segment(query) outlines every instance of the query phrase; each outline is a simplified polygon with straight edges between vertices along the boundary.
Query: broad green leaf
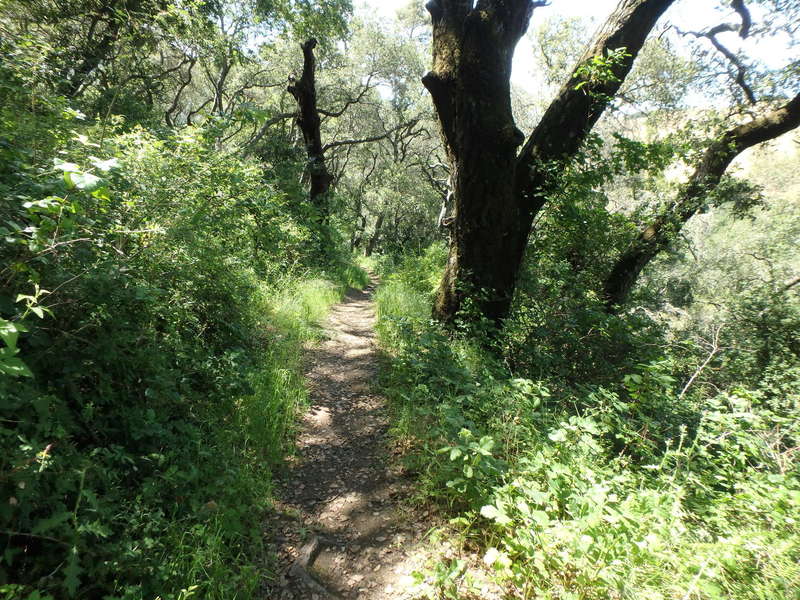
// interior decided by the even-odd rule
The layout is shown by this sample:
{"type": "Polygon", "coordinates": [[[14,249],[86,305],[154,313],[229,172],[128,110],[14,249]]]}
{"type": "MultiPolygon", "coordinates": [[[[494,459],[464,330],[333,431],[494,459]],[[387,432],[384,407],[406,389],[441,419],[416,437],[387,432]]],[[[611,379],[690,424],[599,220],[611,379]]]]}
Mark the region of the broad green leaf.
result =
{"type": "Polygon", "coordinates": [[[507,525],[513,522],[508,516],[508,515],[501,511],[496,507],[492,505],[485,505],[480,509],[480,514],[486,518],[494,521],[501,525],[507,525]]]}
{"type": "Polygon", "coordinates": [[[113,158],[106,160],[102,160],[96,157],[90,156],[90,160],[93,166],[103,172],[107,172],[120,166],[119,162],[117,158],[113,158]]]}
{"type": "Polygon", "coordinates": [[[86,191],[91,191],[96,188],[97,188],[101,180],[99,177],[87,172],[71,173],[71,178],[76,188],[86,191]]]}
{"type": "Polygon", "coordinates": [[[14,349],[16,348],[16,344],[21,330],[15,323],[0,318],[0,336],[9,348],[14,349]]]}
{"type": "Polygon", "coordinates": [[[18,358],[14,357],[6,357],[4,358],[0,358],[0,373],[15,377],[33,377],[33,374],[24,362],[18,358]]]}
{"type": "Polygon", "coordinates": [[[531,511],[530,516],[539,526],[543,528],[547,527],[550,523],[550,519],[547,513],[543,511],[531,511]]]}
{"type": "Polygon", "coordinates": [[[71,173],[77,173],[81,171],[81,168],[77,164],[68,162],[64,162],[54,158],[54,168],[61,171],[71,173]]]}

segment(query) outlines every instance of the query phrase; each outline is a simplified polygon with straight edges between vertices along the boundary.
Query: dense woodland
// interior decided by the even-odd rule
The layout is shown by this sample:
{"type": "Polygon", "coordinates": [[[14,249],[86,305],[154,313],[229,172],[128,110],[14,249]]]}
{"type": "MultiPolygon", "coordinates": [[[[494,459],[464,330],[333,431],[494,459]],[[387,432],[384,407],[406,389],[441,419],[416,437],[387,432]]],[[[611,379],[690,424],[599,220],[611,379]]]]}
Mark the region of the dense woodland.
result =
{"type": "Polygon", "coordinates": [[[502,0],[408,2],[394,20],[382,20],[344,0],[2,0],[0,15],[0,599],[116,599],[259,598],[263,583],[275,576],[264,519],[307,396],[301,365],[303,347],[320,337],[319,322],[347,288],[365,286],[370,271],[378,276],[379,339],[385,358],[379,389],[391,401],[394,440],[419,491],[415,499],[443,515],[427,568],[415,573],[412,592],[419,598],[666,599],[796,599],[800,593],[800,138],[800,4],[795,0],[719,0],[693,15],[688,0],[621,0],[605,22],[554,16],[542,1],[502,0]],[[534,46],[535,86],[511,85],[512,58],[523,35],[534,46]]]}

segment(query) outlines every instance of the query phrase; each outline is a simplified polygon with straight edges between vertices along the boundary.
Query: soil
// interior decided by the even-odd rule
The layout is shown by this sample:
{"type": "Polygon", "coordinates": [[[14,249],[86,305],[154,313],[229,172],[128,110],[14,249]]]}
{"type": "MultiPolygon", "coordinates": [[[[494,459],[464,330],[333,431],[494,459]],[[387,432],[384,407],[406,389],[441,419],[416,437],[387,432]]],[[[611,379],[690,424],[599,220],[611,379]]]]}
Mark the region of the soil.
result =
{"type": "Polygon", "coordinates": [[[431,515],[425,509],[412,508],[408,501],[413,483],[396,462],[387,436],[388,424],[386,400],[374,392],[380,361],[374,338],[375,313],[372,296],[376,281],[363,291],[351,290],[342,303],[334,307],[325,326],[328,339],[307,351],[307,375],[310,388],[310,409],[304,417],[295,452],[278,495],[280,499],[269,530],[278,534],[275,544],[279,577],[268,584],[264,597],[273,600],[323,600],[332,598],[370,600],[397,600],[413,598],[411,572],[419,566],[421,541],[431,526],[431,515]]]}

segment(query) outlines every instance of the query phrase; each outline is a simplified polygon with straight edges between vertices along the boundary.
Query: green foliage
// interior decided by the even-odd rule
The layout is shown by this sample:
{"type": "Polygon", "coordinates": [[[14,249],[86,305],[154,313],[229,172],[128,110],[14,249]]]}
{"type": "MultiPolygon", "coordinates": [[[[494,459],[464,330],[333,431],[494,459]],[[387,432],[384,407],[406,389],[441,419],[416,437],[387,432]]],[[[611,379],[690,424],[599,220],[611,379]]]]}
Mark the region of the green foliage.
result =
{"type": "Polygon", "coordinates": [[[364,274],[331,249],[328,274],[312,266],[316,258],[308,252],[314,229],[291,210],[296,201],[267,179],[258,163],[219,151],[214,134],[202,127],[161,135],[134,126],[122,132],[113,122],[85,126],[60,98],[31,97],[24,86],[24,53],[2,70],[0,140],[5,165],[0,177],[0,373],[0,488],[0,531],[5,547],[0,563],[0,588],[6,597],[209,598],[251,597],[257,589],[267,560],[258,518],[269,500],[271,473],[289,447],[297,411],[306,399],[299,363],[302,343],[316,335],[316,323],[346,287],[364,282],[364,274]]]}
{"type": "Polygon", "coordinates": [[[604,55],[596,55],[583,62],[575,69],[574,76],[578,81],[573,88],[579,90],[583,89],[590,95],[600,100],[608,99],[607,95],[595,92],[593,88],[602,87],[604,84],[621,81],[614,71],[619,67],[625,64],[632,55],[623,47],[613,49],[608,49],[604,55]]]}
{"type": "MultiPolygon", "coordinates": [[[[798,561],[800,531],[792,514],[800,508],[800,472],[796,458],[798,407],[795,394],[778,403],[767,380],[753,382],[753,387],[708,394],[680,393],[688,378],[679,356],[657,356],[645,362],[622,361],[599,368],[600,352],[613,350],[616,339],[600,339],[597,352],[571,357],[580,364],[567,373],[557,369],[537,371],[531,380],[515,355],[532,350],[514,344],[506,357],[491,354],[467,339],[447,337],[402,297],[432,289],[417,258],[402,263],[378,296],[381,339],[393,358],[383,383],[398,412],[394,432],[410,450],[404,459],[419,476],[423,498],[442,504],[453,518],[447,536],[484,558],[480,567],[457,554],[416,575],[419,592],[431,597],[484,598],[487,576],[516,598],[793,598],[800,584],[798,561]]],[[[658,339],[642,330],[626,341],[633,355],[658,339]]]]}
{"type": "Polygon", "coordinates": [[[457,443],[440,448],[437,452],[446,456],[447,461],[440,474],[444,480],[445,486],[448,490],[447,495],[456,498],[467,506],[474,506],[481,501],[482,491],[498,480],[502,472],[502,465],[493,456],[492,451],[496,445],[491,436],[483,436],[476,440],[474,434],[467,428],[459,430],[457,443]]]}

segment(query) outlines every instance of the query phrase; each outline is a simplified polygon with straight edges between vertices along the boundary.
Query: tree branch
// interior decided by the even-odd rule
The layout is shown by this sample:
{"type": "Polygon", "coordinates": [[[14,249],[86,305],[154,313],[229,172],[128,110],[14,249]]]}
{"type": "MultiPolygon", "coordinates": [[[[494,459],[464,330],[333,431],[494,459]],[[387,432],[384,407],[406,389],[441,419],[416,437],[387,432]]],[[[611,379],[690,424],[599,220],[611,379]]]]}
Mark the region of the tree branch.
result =
{"type": "Polygon", "coordinates": [[[404,123],[403,123],[381,134],[364,138],[358,139],[343,140],[331,142],[322,147],[323,152],[333,148],[344,146],[366,143],[369,143],[385,139],[394,132],[404,127],[415,124],[416,120],[404,123]]]}
{"type": "Polygon", "coordinates": [[[751,15],[743,0],[731,0],[731,7],[740,15],[742,23],[738,33],[743,40],[748,37],[752,23],[751,15]]]}
{"type": "Polygon", "coordinates": [[[371,73],[368,77],[367,81],[363,88],[355,98],[348,99],[340,110],[336,111],[327,111],[320,108],[318,112],[323,115],[328,117],[335,118],[342,116],[349,107],[360,102],[363,98],[374,86],[370,86],[373,76],[371,73]]]}
{"type": "Polygon", "coordinates": [[[783,285],[781,289],[781,293],[785,292],[789,290],[800,283],[800,276],[797,276],[797,277],[789,281],[783,285]]]}
{"type": "Polygon", "coordinates": [[[719,337],[724,324],[720,324],[716,329],[710,344],[711,349],[707,357],[690,378],[680,393],[678,399],[682,400],[688,390],[697,378],[708,365],[720,349],[719,341],[719,337]]]}
{"type": "Polygon", "coordinates": [[[612,313],[617,306],[624,302],[645,266],[658,254],[669,247],[676,231],[680,231],[684,224],[704,207],[707,197],[717,186],[730,163],[743,151],[755,145],[775,138],[800,126],[800,93],[786,104],[756,119],[728,130],[710,145],[680,195],[647,225],[641,230],[637,238],[616,262],[605,282],[603,293],[607,310],[612,313]]]}
{"type": "MultiPolygon", "coordinates": [[[[734,66],[736,70],[736,74],[734,80],[744,93],[749,103],[753,106],[758,101],[752,89],[746,81],[747,69],[737,56],[732,52],[718,40],[717,35],[724,32],[734,32],[739,31],[741,37],[746,37],[742,33],[745,26],[744,23],[741,27],[731,24],[721,24],[716,26],[704,33],[691,31],[685,33],[676,28],[679,34],[684,35],[691,35],[697,38],[704,38],[708,39],[717,51],[724,56],[726,60],[734,66]]],[[[747,28],[749,31],[749,24],[747,28]]]]}
{"type": "MultiPolygon", "coordinates": [[[[169,127],[174,126],[173,115],[177,109],[179,104],[181,95],[187,86],[191,84],[193,76],[192,70],[197,60],[196,56],[189,59],[186,79],[181,79],[181,83],[173,98],[173,101],[171,105],[165,112],[165,121],[169,127]]],[[[181,65],[185,64],[183,61],[181,65]]]]}
{"type": "Polygon", "coordinates": [[[190,111],[187,115],[187,120],[186,118],[187,125],[192,125],[192,118],[196,115],[200,113],[207,105],[211,103],[214,99],[213,98],[207,100],[200,105],[196,110],[190,111]]]}
{"type": "Polygon", "coordinates": [[[242,153],[246,155],[248,149],[250,149],[260,141],[266,133],[270,127],[285,120],[295,118],[298,114],[295,112],[280,113],[264,122],[257,132],[249,141],[244,144],[242,153]]]}
{"type": "Polygon", "coordinates": [[[527,224],[531,223],[546,201],[544,170],[535,168],[536,164],[567,158],[575,154],[592,128],[615,96],[632,67],[634,60],[656,22],[674,0],[623,0],[596,34],[588,49],[545,113],[518,155],[515,182],[515,192],[527,224]],[[597,56],[606,57],[610,52],[624,47],[626,53],[619,62],[611,66],[611,76],[588,82],[582,67],[597,56]]]}

